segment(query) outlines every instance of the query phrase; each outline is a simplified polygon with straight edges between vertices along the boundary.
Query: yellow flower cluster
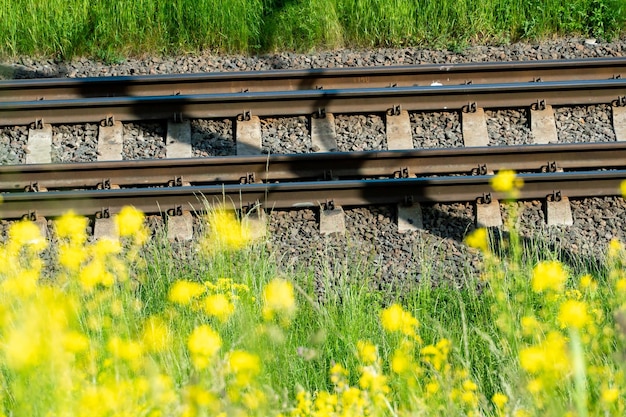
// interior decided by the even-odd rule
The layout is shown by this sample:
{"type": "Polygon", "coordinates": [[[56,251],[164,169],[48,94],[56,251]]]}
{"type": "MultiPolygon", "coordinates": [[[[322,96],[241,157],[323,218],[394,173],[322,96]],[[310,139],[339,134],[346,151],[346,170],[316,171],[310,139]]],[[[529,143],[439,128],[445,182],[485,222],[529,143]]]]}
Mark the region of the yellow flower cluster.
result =
{"type": "MultiPolygon", "coordinates": [[[[508,263],[509,272],[501,272],[507,279],[490,281],[490,288],[496,296],[496,308],[510,316],[519,315],[519,325],[500,323],[507,331],[512,343],[522,344],[517,353],[520,367],[524,373],[522,378],[534,410],[538,413],[552,413],[557,409],[565,413],[569,392],[578,392],[577,409],[587,408],[590,416],[603,414],[612,415],[626,406],[622,396],[615,397],[615,387],[624,379],[623,372],[614,366],[607,366],[606,359],[615,348],[616,334],[605,311],[608,307],[619,310],[622,301],[608,306],[601,300],[612,299],[619,291],[622,269],[623,249],[619,241],[612,241],[608,249],[608,259],[612,264],[606,288],[602,287],[590,274],[584,274],[577,279],[570,275],[562,263],[558,261],[540,261],[531,271],[530,282],[512,266],[508,263]],[[505,296],[517,290],[514,304],[505,296]],[[530,305],[534,306],[531,313],[523,308],[530,305]]],[[[507,415],[504,406],[508,403],[494,397],[493,402],[500,415],[507,415]]],[[[504,264],[493,260],[492,267],[501,269],[504,264]]]]}
{"type": "Polygon", "coordinates": [[[398,304],[394,304],[389,307],[381,311],[381,323],[384,329],[389,332],[399,332],[406,336],[413,337],[417,341],[421,341],[417,332],[419,326],[419,322],[411,313],[406,311],[398,304]]]}
{"type": "Polygon", "coordinates": [[[552,291],[558,292],[562,291],[567,280],[568,276],[561,263],[557,261],[544,261],[537,264],[532,271],[532,278],[531,283],[533,291],[537,292],[552,291]]]}
{"type": "Polygon", "coordinates": [[[485,228],[476,228],[473,232],[466,236],[464,240],[467,245],[473,248],[478,249],[484,253],[487,253],[489,250],[489,243],[487,229],[485,228]]]}
{"type": "Polygon", "coordinates": [[[196,282],[185,280],[179,280],[172,284],[170,288],[168,297],[171,302],[184,306],[191,306],[194,311],[203,310],[208,316],[217,318],[221,322],[227,322],[235,312],[236,308],[235,302],[239,300],[242,294],[248,294],[250,290],[246,285],[233,282],[233,279],[219,278],[216,283],[207,281],[202,284],[196,282]]]}
{"type": "Polygon", "coordinates": [[[511,170],[500,170],[491,180],[491,185],[494,191],[506,193],[508,198],[513,199],[517,198],[519,194],[519,189],[523,188],[523,180],[517,177],[515,172],[511,170]]]}
{"type": "Polygon", "coordinates": [[[198,245],[202,253],[211,254],[224,250],[229,251],[242,249],[253,240],[253,234],[247,223],[241,221],[237,216],[234,210],[229,210],[225,208],[212,208],[206,216],[206,222],[209,230],[207,234],[199,239],[198,245]]]}
{"type": "Polygon", "coordinates": [[[205,369],[210,365],[213,358],[222,346],[222,340],[219,334],[207,325],[200,325],[194,329],[189,338],[187,344],[194,366],[199,369],[205,369]]]}
{"type": "Polygon", "coordinates": [[[268,283],[263,290],[263,300],[264,304],[263,311],[263,317],[267,320],[271,320],[275,317],[281,318],[286,325],[289,321],[296,311],[296,304],[293,285],[291,282],[277,278],[268,283]]]}

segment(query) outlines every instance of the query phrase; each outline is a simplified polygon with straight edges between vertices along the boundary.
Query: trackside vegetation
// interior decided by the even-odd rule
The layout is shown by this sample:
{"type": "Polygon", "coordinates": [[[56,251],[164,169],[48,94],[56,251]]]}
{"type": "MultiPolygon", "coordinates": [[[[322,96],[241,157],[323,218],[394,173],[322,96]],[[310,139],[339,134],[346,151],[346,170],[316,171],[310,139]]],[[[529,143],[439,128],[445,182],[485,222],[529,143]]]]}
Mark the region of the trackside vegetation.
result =
{"type": "MultiPolygon", "coordinates": [[[[480,274],[468,280],[462,288],[423,282],[399,292],[376,289],[365,270],[336,271],[325,277],[324,294],[320,294],[311,275],[297,270],[287,276],[276,269],[276,256],[260,241],[254,241],[247,222],[225,208],[210,208],[204,218],[204,231],[182,263],[172,258],[168,241],[157,236],[150,239],[143,214],[128,206],[116,216],[119,238],[87,239],[87,220],[70,212],[55,220],[53,241],[42,238],[39,227],[28,221],[13,222],[0,249],[0,416],[152,416],[270,416],[291,417],[372,416],[622,416],[626,411],[626,252],[623,242],[612,240],[601,267],[584,270],[585,263],[560,262],[557,255],[523,243],[515,231],[516,214],[510,207],[504,234],[478,227],[466,236],[466,244],[483,254],[484,265],[480,274]]],[[[521,185],[512,171],[496,174],[491,186],[513,198],[521,185]]]]}
{"type": "Polygon", "coordinates": [[[83,56],[114,60],[130,55],[189,53],[204,50],[233,53],[258,53],[289,50],[300,51],[346,47],[394,47],[413,46],[433,48],[459,48],[472,43],[506,43],[521,40],[531,40],[557,35],[576,35],[608,39],[620,35],[626,25],[626,4],[621,0],[280,0],[179,0],[168,1],[148,0],[3,0],[0,4],[0,56],[37,55],[64,59],[83,56]]]}

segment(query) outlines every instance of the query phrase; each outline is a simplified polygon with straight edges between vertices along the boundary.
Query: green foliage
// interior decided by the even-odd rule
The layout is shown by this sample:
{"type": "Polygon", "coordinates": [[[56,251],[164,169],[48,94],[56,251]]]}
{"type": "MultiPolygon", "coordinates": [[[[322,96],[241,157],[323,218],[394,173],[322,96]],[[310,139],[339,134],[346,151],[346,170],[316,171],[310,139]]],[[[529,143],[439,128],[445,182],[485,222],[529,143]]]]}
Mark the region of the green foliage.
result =
{"type": "Polygon", "coordinates": [[[389,47],[412,46],[460,49],[471,43],[504,43],[523,39],[532,40],[551,35],[579,35],[610,39],[623,33],[626,22],[626,4],[621,0],[445,0],[439,1],[421,0],[175,0],[164,2],[152,0],[51,0],[44,2],[33,0],[4,0],[0,8],[0,56],[35,55],[63,58],[85,55],[113,62],[130,55],[191,52],[205,50],[235,53],[253,53],[281,50],[307,51],[322,48],[357,47],[389,47]]]}

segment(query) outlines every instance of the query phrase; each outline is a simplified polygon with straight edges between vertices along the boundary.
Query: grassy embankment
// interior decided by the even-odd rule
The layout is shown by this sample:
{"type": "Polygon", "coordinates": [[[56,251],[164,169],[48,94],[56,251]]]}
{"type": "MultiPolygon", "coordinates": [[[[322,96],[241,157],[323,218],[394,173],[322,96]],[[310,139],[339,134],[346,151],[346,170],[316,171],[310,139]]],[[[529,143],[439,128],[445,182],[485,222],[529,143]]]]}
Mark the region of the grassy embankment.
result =
{"type": "MultiPolygon", "coordinates": [[[[107,239],[87,243],[86,219],[69,214],[56,221],[55,274],[43,276],[41,254],[48,244],[35,225],[23,221],[10,226],[8,240],[0,248],[0,416],[45,416],[325,416],[622,416],[626,410],[626,250],[620,241],[612,241],[604,263],[591,269],[584,258],[565,264],[541,247],[522,244],[509,223],[510,236],[503,240],[480,228],[469,234],[465,242],[483,253],[485,267],[481,275],[470,279],[462,289],[422,282],[396,292],[379,289],[367,270],[367,262],[352,269],[326,273],[321,282],[326,292],[319,298],[310,273],[302,270],[286,277],[276,270],[276,254],[268,252],[263,242],[250,242],[247,228],[231,212],[214,210],[207,216],[207,230],[187,260],[172,260],[166,240],[154,239],[148,243],[142,215],[130,207],[117,216],[121,241],[107,239]]],[[[493,188],[516,193],[515,174],[503,172],[494,177],[493,188]]],[[[506,217],[515,223],[515,212],[506,217]]]]}
{"type": "Polygon", "coordinates": [[[461,48],[471,42],[505,43],[522,39],[531,40],[548,36],[572,34],[608,38],[619,35],[626,25],[626,4],[620,0],[580,0],[558,1],[530,0],[442,0],[438,1],[374,0],[179,0],[166,2],[154,0],[4,0],[0,6],[0,56],[40,55],[64,58],[87,56],[116,60],[131,54],[147,54],[192,52],[205,49],[223,52],[254,53],[290,50],[306,51],[316,48],[407,46],[461,48]]]}

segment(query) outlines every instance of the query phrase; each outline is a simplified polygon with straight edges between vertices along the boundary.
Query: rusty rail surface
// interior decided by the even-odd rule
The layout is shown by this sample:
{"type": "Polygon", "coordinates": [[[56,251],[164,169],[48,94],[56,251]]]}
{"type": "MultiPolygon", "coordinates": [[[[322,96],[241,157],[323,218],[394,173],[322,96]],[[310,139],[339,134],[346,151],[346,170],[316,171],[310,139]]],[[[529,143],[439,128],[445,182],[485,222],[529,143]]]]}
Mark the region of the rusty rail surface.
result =
{"type": "Polygon", "coordinates": [[[124,76],[77,78],[52,78],[0,81],[0,101],[59,100],[98,97],[146,96],[185,95],[224,93],[327,89],[333,90],[351,88],[429,85],[436,83],[445,85],[574,80],[589,79],[608,79],[626,76],[626,58],[597,58],[587,59],[449,64],[430,64],[378,67],[284,70],[180,74],[145,76],[124,76]]]}
{"type": "Polygon", "coordinates": [[[285,116],[333,113],[394,113],[401,109],[412,111],[472,111],[476,108],[511,108],[530,107],[540,108],[546,105],[586,105],[603,104],[626,105],[626,79],[605,80],[562,81],[515,83],[378,88],[362,88],[327,90],[310,90],[162,96],[138,97],[90,98],[70,100],[30,101],[0,103],[0,125],[26,125],[34,122],[59,123],[87,123],[113,119],[119,121],[201,118],[247,118],[251,115],[264,116],[285,116]]]}
{"type": "Polygon", "coordinates": [[[588,143],[508,146],[504,147],[471,147],[467,148],[353,152],[231,157],[118,161],[56,164],[33,164],[0,166],[0,191],[5,192],[28,190],[32,191],[74,188],[109,188],[113,185],[128,187],[198,185],[267,182],[286,182],[388,177],[407,178],[419,176],[462,174],[485,174],[509,168],[518,172],[548,172],[562,169],[567,171],[601,169],[626,169],[626,142],[605,142],[601,143],[588,143]]]}
{"type": "MultiPolygon", "coordinates": [[[[132,205],[147,213],[166,213],[175,215],[184,211],[203,211],[207,204],[225,204],[235,208],[246,208],[259,207],[266,209],[305,207],[321,207],[330,203],[343,206],[351,206],[381,204],[438,203],[485,201],[492,198],[503,199],[506,195],[493,191],[490,184],[491,175],[473,176],[450,176],[434,178],[412,178],[360,180],[318,181],[286,183],[212,185],[78,191],[26,192],[3,194],[3,203],[0,207],[0,217],[5,219],[42,216],[57,216],[71,209],[78,214],[101,216],[118,212],[124,205],[132,205]]],[[[518,198],[523,199],[558,198],[563,195],[572,198],[610,196],[620,195],[620,183],[626,179],[626,170],[609,171],[540,173],[518,175],[525,182],[518,198]]]]}

